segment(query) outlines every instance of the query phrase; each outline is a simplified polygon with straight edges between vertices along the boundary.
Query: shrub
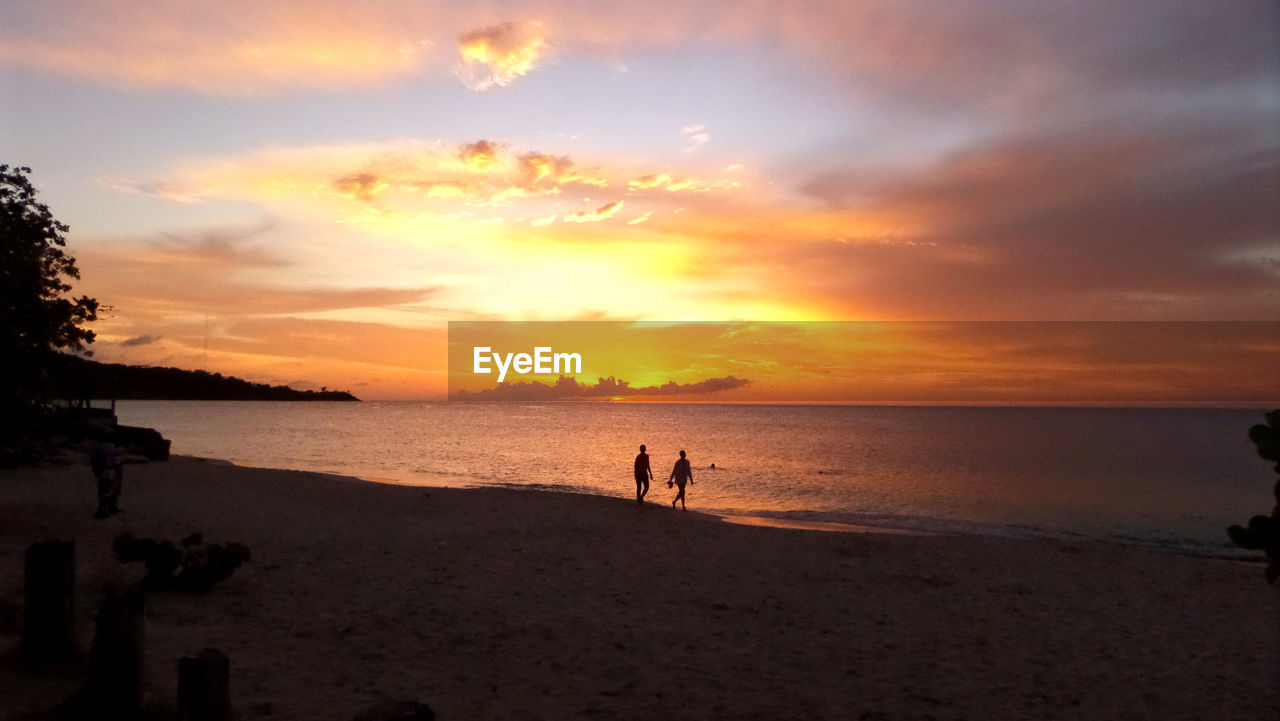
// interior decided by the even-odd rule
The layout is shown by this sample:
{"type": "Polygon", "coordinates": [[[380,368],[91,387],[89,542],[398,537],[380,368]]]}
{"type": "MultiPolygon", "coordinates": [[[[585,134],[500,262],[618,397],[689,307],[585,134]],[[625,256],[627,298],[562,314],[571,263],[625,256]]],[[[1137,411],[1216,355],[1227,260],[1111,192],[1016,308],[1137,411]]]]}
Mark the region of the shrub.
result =
{"type": "MultiPolygon", "coordinates": [[[[1230,539],[1236,546],[1246,549],[1264,551],[1269,561],[1265,574],[1268,583],[1274,583],[1280,575],[1280,480],[1277,480],[1274,489],[1276,504],[1270,516],[1256,515],[1249,520],[1247,527],[1232,525],[1226,530],[1230,539]]],[[[1280,474],[1280,409],[1266,414],[1266,424],[1257,424],[1249,429],[1249,438],[1255,444],[1258,454],[1265,460],[1278,462],[1274,469],[1280,474]]]]}
{"type": "Polygon", "coordinates": [[[204,594],[215,584],[230,578],[238,567],[252,559],[250,549],[242,543],[230,542],[223,544],[203,544],[203,535],[197,532],[181,540],[180,545],[168,540],[158,540],[151,538],[137,539],[127,530],[113,541],[112,550],[121,563],[143,562],[148,572],[139,585],[145,590],[162,590],[175,587],[187,593],[204,594]]]}

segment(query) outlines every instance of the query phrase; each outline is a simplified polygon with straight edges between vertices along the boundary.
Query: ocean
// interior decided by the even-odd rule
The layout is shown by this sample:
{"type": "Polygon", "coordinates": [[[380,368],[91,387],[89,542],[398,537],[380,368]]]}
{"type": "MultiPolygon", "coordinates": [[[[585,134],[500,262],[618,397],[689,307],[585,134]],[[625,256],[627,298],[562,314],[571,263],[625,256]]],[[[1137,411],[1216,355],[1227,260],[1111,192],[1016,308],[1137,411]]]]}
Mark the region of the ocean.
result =
{"type": "Polygon", "coordinates": [[[225,459],[242,465],[317,471],[397,484],[458,487],[497,486],[555,490],[634,498],[632,463],[641,442],[647,445],[656,478],[648,499],[667,506],[673,494],[664,484],[680,449],[687,450],[696,477],[688,493],[689,508],[727,515],[848,524],[912,531],[1095,539],[1208,553],[1233,554],[1224,527],[1271,510],[1274,473],[1246,437],[1248,427],[1263,420],[1261,410],[1209,409],[749,405],[713,404],[363,402],[333,403],[121,401],[116,408],[120,423],[153,427],[172,440],[173,453],[225,459]]]}

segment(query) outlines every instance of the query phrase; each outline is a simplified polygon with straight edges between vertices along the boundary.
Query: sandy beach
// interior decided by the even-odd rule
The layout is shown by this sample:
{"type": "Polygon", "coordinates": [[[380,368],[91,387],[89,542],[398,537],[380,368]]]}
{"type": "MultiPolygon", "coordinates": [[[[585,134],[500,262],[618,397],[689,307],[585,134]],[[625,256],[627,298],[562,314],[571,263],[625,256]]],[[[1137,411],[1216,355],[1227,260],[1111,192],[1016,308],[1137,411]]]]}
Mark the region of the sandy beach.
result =
{"type": "Polygon", "coordinates": [[[76,541],[80,646],[89,648],[92,613],[106,586],[135,584],[143,569],[113,559],[110,541],[122,532],[177,539],[199,530],[211,541],[240,541],[252,548],[253,560],[205,596],[149,593],[146,611],[147,704],[158,709],[175,703],[177,658],[210,646],[231,658],[232,704],[239,719],[348,719],[381,700],[411,700],[429,703],[441,719],[1187,719],[1280,718],[1280,590],[1262,581],[1262,565],[1104,545],[982,538],[825,532],[732,525],[708,515],[671,510],[667,489],[656,486],[649,506],[637,508],[624,467],[615,498],[511,490],[399,487],[297,472],[254,469],[179,457],[169,463],[127,466],[121,516],[93,521],[93,483],[86,465],[7,470],[0,473],[0,687],[4,719],[39,718],[74,689],[75,681],[24,669],[14,660],[20,637],[23,553],[29,543],[54,538],[76,541]]]}

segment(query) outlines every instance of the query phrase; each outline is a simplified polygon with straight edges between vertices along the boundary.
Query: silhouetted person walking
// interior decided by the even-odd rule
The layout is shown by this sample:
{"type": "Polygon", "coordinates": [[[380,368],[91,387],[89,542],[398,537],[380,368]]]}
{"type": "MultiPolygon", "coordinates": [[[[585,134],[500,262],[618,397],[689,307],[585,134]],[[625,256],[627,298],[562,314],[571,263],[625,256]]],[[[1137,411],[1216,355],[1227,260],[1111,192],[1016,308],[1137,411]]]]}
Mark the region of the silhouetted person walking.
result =
{"type": "Polygon", "coordinates": [[[649,457],[646,453],[646,446],[642,444],[640,447],[640,452],[636,457],[634,465],[634,472],[637,488],[637,502],[642,504],[643,500],[649,489],[649,482],[653,477],[649,457]]]}
{"type": "Polygon", "coordinates": [[[673,510],[677,501],[679,501],[682,509],[687,510],[685,506],[685,494],[686,482],[692,484],[693,480],[690,462],[686,459],[686,454],[684,450],[680,450],[679,453],[680,458],[676,461],[668,481],[668,487],[671,487],[673,481],[679,489],[677,496],[673,499],[672,504],[673,510]]]}

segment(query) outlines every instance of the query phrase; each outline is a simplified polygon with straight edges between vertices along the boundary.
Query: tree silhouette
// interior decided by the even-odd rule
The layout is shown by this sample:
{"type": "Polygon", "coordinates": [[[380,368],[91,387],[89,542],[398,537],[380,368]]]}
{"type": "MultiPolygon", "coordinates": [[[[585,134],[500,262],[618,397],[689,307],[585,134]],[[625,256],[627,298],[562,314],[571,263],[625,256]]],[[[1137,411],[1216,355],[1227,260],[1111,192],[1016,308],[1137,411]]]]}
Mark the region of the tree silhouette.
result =
{"type": "Polygon", "coordinates": [[[97,319],[98,301],[84,295],[77,299],[65,297],[72,287],[66,280],[80,279],[75,259],[64,251],[68,226],[56,220],[45,204],[38,202],[36,191],[28,177],[30,168],[0,165],[0,430],[8,440],[26,434],[32,421],[47,407],[47,371],[58,349],[82,350],[94,340],[94,333],[84,326],[97,319]]]}
{"type": "MultiPolygon", "coordinates": [[[[1233,525],[1228,528],[1228,535],[1234,544],[1244,549],[1265,551],[1269,561],[1265,574],[1267,581],[1273,584],[1280,576],[1280,480],[1276,480],[1274,492],[1277,503],[1270,516],[1258,515],[1251,518],[1247,526],[1233,525]]],[[[1260,456],[1265,460],[1278,462],[1274,469],[1280,474],[1280,408],[1265,415],[1267,423],[1254,425],[1249,431],[1250,440],[1254,443],[1260,456]]]]}

